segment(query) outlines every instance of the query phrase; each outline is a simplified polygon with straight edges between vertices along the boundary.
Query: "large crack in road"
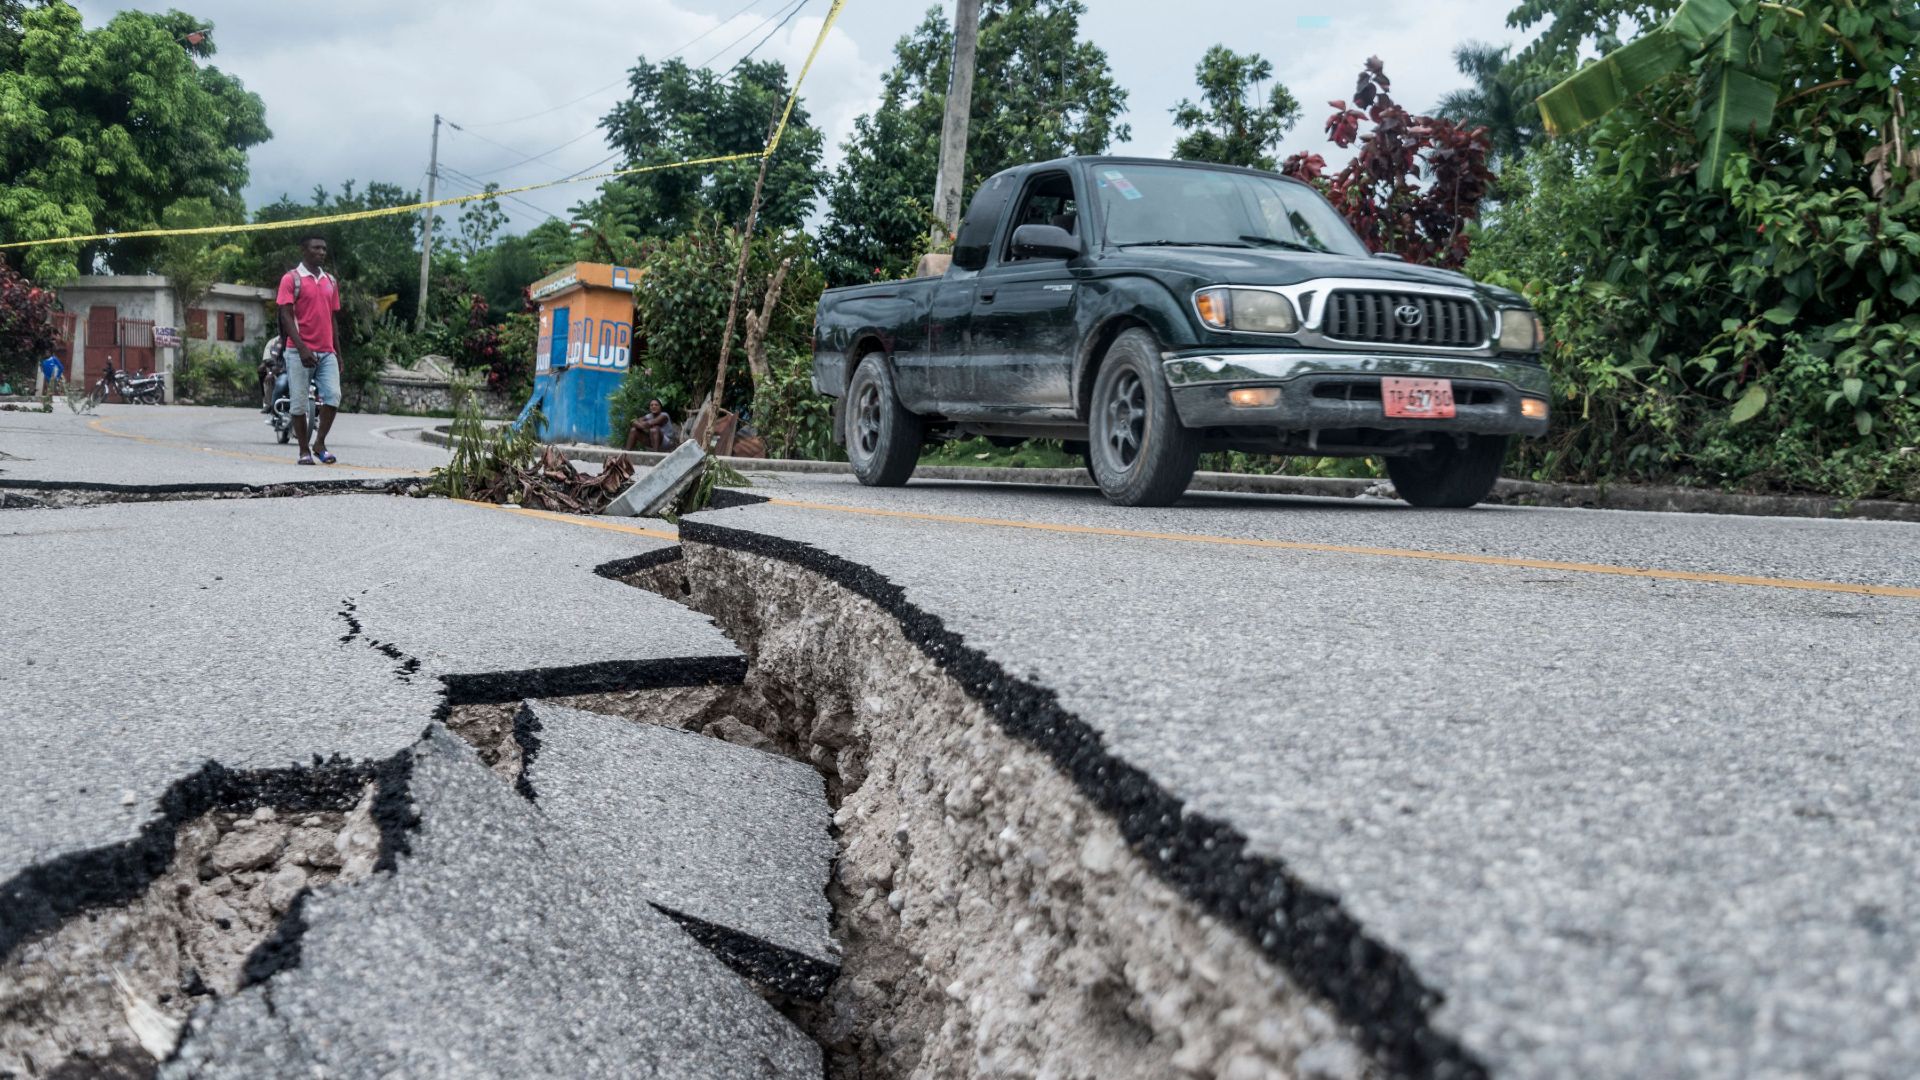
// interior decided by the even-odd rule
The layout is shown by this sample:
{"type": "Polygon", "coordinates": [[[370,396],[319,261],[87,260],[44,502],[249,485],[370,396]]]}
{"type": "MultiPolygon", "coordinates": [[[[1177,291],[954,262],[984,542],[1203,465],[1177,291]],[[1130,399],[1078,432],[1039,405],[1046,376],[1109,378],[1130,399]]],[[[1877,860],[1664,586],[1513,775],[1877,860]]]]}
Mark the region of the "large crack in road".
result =
{"type": "Polygon", "coordinates": [[[1007,710],[1020,684],[999,672],[972,686],[955,670],[973,661],[963,643],[939,639],[919,613],[881,606],[846,584],[858,567],[820,568],[817,553],[764,554],[739,535],[689,521],[681,557],[655,556],[604,571],[710,614],[752,658],[743,687],[680,715],[653,694],[596,704],[636,720],[699,727],[744,720],[780,750],[821,769],[834,805],[841,849],[831,888],[843,973],[818,1008],[793,1012],[822,1043],[834,1078],[1003,1076],[1260,1078],[1478,1074],[1480,1066],[1443,1037],[1419,1026],[1420,1010],[1397,1012],[1392,978],[1412,979],[1402,966],[1318,906],[1331,902],[1295,891],[1293,907],[1275,901],[1273,877],[1250,874],[1204,825],[1133,790],[1130,819],[1113,814],[1112,791],[1125,789],[1125,769],[1082,742],[1081,771],[1122,787],[1093,795],[1066,770],[1046,733],[1072,737],[1072,717],[1007,710]],[[1381,1011],[1355,1019],[1353,989],[1306,984],[1303,960],[1367,982],[1381,1011]],[[1239,892],[1225,919],[1191,893],[1239,892]],[[1258,948],[1247,939],[1249,910],[1269,912],[1258,948]],[[1307,915],[1292,924],[1270,914],[1307,915]]]}

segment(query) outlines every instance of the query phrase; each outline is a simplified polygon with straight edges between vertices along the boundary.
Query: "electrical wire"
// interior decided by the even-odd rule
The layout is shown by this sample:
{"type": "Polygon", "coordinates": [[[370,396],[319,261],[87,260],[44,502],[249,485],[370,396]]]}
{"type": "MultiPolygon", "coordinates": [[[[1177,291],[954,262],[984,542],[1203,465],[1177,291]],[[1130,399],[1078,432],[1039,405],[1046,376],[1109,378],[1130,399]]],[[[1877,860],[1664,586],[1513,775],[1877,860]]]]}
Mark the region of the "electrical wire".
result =
{"type": "MultiPolygon", "coordinates": [[[[541,111],[510,119],[471,126],[487,128],[505,126],[548,115],[584,101],[626,82],[629,76],[623,73],[620,78],[574,99],[541,111]]],[[[741,15],[765,2],[765,0],[751,0],[747,4],[696,37],[663,56],[662,60],[673,58],[706,38],[741,15]]]]}
{"type": "MultiPolygon", "coordinates": [[[[458,188],[464,188],[467,193],[485,195],[486,184],[472,175],[443,163],[441,167],[444,172],[450,174],[449,185],[458,188]]],[[[517,196],[508,194],[496,197],[511,201],[554,220],[565,221],[561,216],[517,196]]]]}
{"type": "MultiPolygon", "coordinates": [[[[751,28],[702,62],[692,66],[697,69],[709,67],[713,61],[726,53],[772,21],[775,16],[770,15],[755,27],[751,28]]],[[[807,0],[795,0],[795,4],[804,4],[807,0]]]]}
{"type": "Polygon", "coordinates": [[[729,72],[736,71],[742,66],[796,16],[801,11],[805,9],[812,0],[799,0],[798,4],[789,11],[772,30],[733,64],[729,72]]]}

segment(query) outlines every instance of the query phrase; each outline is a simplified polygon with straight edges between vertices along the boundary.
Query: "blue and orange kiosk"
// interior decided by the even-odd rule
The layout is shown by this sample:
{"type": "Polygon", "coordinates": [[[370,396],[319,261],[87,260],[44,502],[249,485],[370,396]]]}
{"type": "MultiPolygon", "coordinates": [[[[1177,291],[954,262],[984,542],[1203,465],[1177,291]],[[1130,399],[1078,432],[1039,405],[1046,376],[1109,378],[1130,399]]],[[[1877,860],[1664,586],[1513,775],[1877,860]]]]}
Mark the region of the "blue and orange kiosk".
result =
{"type": "Polygon", "coordinates": [[[542,441],[605,444],[611,435],[610,401],[631,364],[633,340],[633,290],[640,271],[608,264],[576,263],[534,283],[528,292],[540,311],[533,403],[538,403],[545,421],[539,433],[542,441]]]}

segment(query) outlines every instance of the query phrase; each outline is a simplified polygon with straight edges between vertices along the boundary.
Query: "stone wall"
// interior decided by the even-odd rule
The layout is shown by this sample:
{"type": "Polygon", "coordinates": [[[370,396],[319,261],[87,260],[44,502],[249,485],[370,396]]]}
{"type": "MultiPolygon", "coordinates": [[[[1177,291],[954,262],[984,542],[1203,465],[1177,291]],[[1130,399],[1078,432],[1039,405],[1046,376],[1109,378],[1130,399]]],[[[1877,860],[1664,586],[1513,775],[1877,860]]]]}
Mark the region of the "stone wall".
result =
{"type": "MultiPolygon", "coordinates": [[[[379,382],[380,402],[377,411],[422,413],[433,412],[450,412],[454,409],[450,382],[414,379],[381,378],[379,382]]],[[[477,391],[484,417],[496,419],[516,418],[523,403],[493,391],[477,391]]]]}

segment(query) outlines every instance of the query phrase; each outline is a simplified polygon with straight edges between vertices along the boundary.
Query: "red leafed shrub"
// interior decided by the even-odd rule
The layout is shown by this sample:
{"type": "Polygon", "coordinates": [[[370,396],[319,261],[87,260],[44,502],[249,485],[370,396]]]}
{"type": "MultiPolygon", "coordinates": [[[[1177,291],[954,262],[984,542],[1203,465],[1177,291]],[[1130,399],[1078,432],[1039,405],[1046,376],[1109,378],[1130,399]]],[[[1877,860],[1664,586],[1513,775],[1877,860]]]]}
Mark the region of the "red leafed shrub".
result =
{"type": "Polygon", "coordinates": [[[52,291],[35,285],[0,258],[0,381],[10,381],[29,377],[34,365],[57,349],[57,342],[54,322],[55,298],[52,291]]]}
{"type": "Polygon", "coordinates": [[[1360,73],[1352,103],[1331,101],[1335,111],[1325,124],[1330,140],[1343,150],[1359,142],[1359,149],[1345,168],[1329,177],[1322,156],[1299,152],[1282,164],[1282,173],[1316,184],[1374,252],[1395,252],[1410,261],[1449,268],[1461,267],[1470,251],[1466,224],[1476,219],[1496,177],[1488,166],[1491,147],[1483,127],[1467,128],[1446,119],[1411,114],[1389,97],[1390,82],[1378,57],[1371,57],[1360,73]],[[1372,130],[1362,133],[1362,122],[1372,123],[1372,130]]]}

